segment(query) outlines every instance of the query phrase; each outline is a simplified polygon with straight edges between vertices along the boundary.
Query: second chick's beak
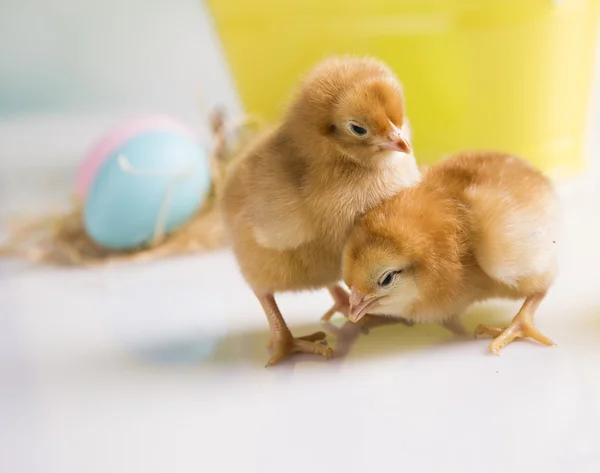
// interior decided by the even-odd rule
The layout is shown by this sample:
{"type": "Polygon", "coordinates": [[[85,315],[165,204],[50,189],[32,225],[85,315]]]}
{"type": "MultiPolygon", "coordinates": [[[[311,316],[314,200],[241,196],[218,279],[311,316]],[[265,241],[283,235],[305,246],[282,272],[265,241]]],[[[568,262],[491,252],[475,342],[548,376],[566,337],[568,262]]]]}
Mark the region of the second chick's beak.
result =
{"type": "Polygon", "coordinates": [[[349,315],[348,317],[351,322],[356,323],[366,315],[368,311],[376,307],[379,301],[383,297],[371,296],[367,296],[352,286],[349,301],[349,315]]]}
{"type": "Polygon", "coordinates": [[[411,152],[411,147],[407,140],[400,134],[390,137],[389,141],[386,141],[381,144],[381,148],[385,150],[398,151],[403,153],[410,154],[411,152]]]}

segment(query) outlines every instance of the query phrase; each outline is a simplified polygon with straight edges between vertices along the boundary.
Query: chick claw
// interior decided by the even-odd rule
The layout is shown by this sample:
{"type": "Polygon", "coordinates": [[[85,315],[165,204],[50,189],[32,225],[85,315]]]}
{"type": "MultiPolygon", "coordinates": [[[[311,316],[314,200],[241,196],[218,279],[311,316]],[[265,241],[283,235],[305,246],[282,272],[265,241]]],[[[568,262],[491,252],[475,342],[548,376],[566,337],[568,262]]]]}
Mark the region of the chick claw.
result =
{"type": "Polygon", "coordinates": [[[496,355],[500,355],[500,350],[508,344],[519,338],[530,338],[548,346],[553,346],[554,344],[551,340],[540,332],[534,325],[530,316],[526,315],[518,314],[506,329],[479,324],[475,330],[475,336],[485,334],[494,337],[494,341],[489,345],[489,351],[496,355]]]}
{"type": "Polygon", "coordinates": [[[307,354],[314,354],[319,355],[326,359],[330,359],[334,353],[333,349],[326,344],[324,332],[319,332],[304,337],[294,338],[283,337],[275,340],[273,344],[273,355],[270,357],[265,366],[267,367],[276,365],[284,359],[294,354],[302,353],[307,354]]]}

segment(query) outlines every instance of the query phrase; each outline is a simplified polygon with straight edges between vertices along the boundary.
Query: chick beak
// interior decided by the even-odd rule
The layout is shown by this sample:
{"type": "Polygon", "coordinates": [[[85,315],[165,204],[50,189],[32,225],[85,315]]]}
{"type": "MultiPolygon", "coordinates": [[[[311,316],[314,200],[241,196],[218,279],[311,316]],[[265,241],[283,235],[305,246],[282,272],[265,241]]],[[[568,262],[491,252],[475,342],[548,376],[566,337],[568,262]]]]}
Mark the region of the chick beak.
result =
{"type": "Polygon", "coordinates": [[[349,320],[354,323],[358,322],[363,317],[367,314],[369,310],[375,308],[381,297],[367,296],[352,286],[349,301],[349,320]]]}
{"type": "Polygon", "coordinates": [[[411,152],[411,147],[407,140],[403,137],[400,137],[395,143],[397,147],[398,151],[408,154],[412,153],[411,152]]]}
{"type": "Polygon", "coordinates": [[[410,154],[411,152],[411,146],[405,138],[401,136],[394,137],[396,139],[391,139],[382,143],[381,148],[385,150],[398,151],[403,153],[410,154]]]}

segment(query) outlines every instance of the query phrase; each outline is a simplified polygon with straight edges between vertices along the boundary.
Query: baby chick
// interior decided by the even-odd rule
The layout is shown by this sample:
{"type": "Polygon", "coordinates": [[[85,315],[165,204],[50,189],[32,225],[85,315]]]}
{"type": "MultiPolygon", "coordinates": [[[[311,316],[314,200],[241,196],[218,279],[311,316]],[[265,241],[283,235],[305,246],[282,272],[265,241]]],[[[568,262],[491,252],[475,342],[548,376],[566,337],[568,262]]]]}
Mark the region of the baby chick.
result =
{"type": "Polygon", "coordinates": [[[341,57],[327,59],[308,74],[290,103],[279,126],[259,138],[230,168],[223,190],[222,210],[241,272],[261,303],[269,323],[274,353],[266,365],[273,365],[293,353],[314,353],[329,358],[334,351],[321,342],[326,335],[321,332],[301,338],[293,337],[280,312],[274,298],[276,292],[307,290],[327,287],[334,298],[336,310],[348,313],[348,293],[336,283],[341,279],[342,248],[356,218],[403,188],[419,182],[420,174],[411,151],[408,125],[401,86],[389,68],[375,59],[341,57]]]}
{"type": "Polygon", "coordinates": [[[402,191],[367,214],[357,222],[345,246],[343,269],[344,279],[351,289],[349,320],[356,322],[367,313],[402,317],[417,322],[438,322],[455,331],[462,331],[458,318],[472,303],[490,298],[524,299],[524,304],[507,329],[479,325],[476,334],[488,334],[496,337],[489,347],[491,352],[498,355],[502,347],[519,337],[529,337],[549,346],[553,343],[533,326],[534,313],[556,277],[556,244],[557,202],[551,182],[525,161],[509,155],[494,153],[465,153],[447,159],[427,170],[418,186],[402,191]]]}

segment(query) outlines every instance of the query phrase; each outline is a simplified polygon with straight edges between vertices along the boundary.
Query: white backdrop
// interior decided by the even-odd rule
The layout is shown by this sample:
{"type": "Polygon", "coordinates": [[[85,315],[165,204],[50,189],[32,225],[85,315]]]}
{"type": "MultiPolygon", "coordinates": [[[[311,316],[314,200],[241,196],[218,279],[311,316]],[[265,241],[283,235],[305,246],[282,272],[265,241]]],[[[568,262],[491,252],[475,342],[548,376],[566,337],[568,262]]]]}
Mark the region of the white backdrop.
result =
{"type": "Polygon", "coordinates": [[[0,172],[23,166],[61,167],[77,165],[89,144],[108,127],[119,120],[139,113],[159,111],[179,116],[197,128],[200,135],[205,135],[204,122],[207,111],[216,104],[223,104],[236,112],[239,107],[211,19],[202,0],[34,0],[0,0],[0,172]]]}

